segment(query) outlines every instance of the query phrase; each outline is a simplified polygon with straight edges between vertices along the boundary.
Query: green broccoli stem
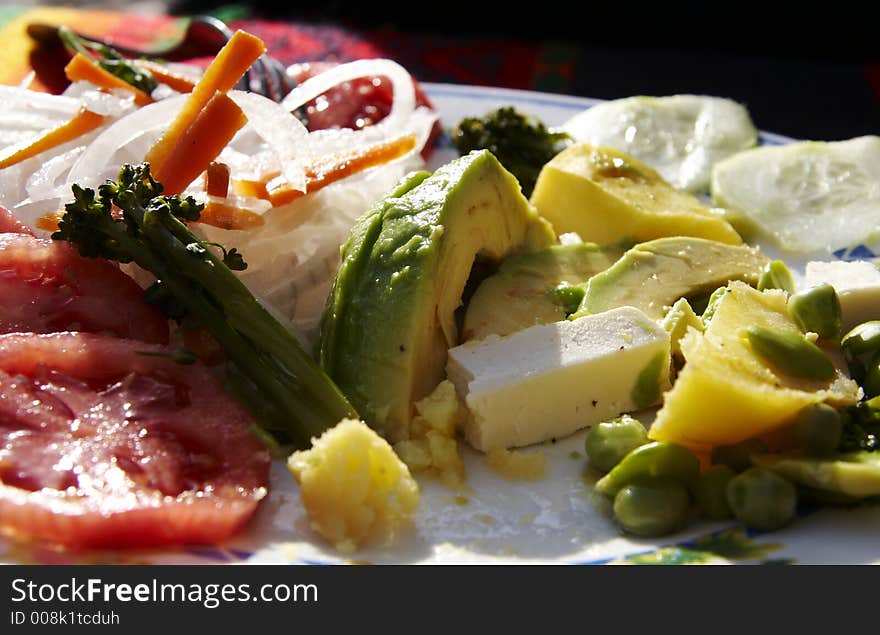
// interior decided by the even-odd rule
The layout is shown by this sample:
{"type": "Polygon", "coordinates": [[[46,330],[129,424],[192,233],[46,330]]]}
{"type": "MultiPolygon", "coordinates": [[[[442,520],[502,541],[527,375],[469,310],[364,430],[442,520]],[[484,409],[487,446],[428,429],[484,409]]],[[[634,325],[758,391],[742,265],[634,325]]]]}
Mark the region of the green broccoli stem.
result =
{"type": "MultiPolygon", "coordinates": [[[[187,246],[199,244],[199,240],[188,228],[165,209],[145,211],[141,228],[144,238],[167,258],[166,274],[161,280],[190,314],[198,317],[205,329],[214,336],[240,371],[296,421],[300,427],[286,430],[293,442],[301,446],[307,445],[311,437],[317,436],[344,417],[357,417],[357,413],[344,396],[302,348],[294,334],[277,321],[256,299],[243,283],[208,249],[193,251],[187,246]],[[203,293],[187,293],[191,288],[202,289],[203,293]],[[195,284],[180,285],[180,277],[195,284]]],[[[241,390],[240,395],[247,396],[250,392],[241,390]]]]}
{"type": "Polygon", "coordinates": [[[163,205],[144,209],[135,193],[129,190],[120,190],[116,202],[123,210],[126,222],[138,226],[137,237],[127,230],[126,225],[113,220],[109,214],[92,225],[92,231],[98,231],[109,239],[106,243],[118,261],[135,263],[153,274],[189,315],[211,334],[222,347],[236,371],[228,373],[238,396],[262,425],[298,447],[307,447],[311,439],[345,417],[358,417],[356,412],[339,390],[302,348],[295,335],[272,316],[228,267],[208,249],[201,246],[199,239],[163,205]]]}

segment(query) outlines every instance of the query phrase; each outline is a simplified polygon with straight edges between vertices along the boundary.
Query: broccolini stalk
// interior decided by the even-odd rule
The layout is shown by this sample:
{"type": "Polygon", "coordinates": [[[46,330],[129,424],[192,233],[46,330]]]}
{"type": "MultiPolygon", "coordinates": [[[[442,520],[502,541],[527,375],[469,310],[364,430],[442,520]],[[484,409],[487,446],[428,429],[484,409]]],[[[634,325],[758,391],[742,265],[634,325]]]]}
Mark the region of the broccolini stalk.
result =
{"type": "Polygon", "coordinates": [[[54,239],[72,242],[84,257],[100,257],[124,263],[133,262],[154,275],[158,280],[145,294],[147,300],[160,305],[171,318],[195,322],[210,333],[223,348],[231,366],[228,375],[234,391],[264,428],[270,431],[281,441],[307,448],[311,439],[345,418],[358,416],[345,397],[301,346],[295,335],[268,312],[232,271],[247,267],[237,250],[223,250],[222,259],[207,247],[217,245],[199,240],[181,220],[196,221],[203,206],[192,198],[161,197],[162,186],[150,174],[149,163],[137,166],[127,165],[120,170],[117,182],[108,181],[95,190],[73,186],[74,201],[67,204],[54,239]],[[114,213],[114,205],[121,210],[121,215],[114,213]]]}
{"type": "Polygon", "coordinates": [[[124,57],[112,48],[102,43],[83,38],[64,26],[58,28],[58,34],[67,49],[73,54],[80,53],[94,60],[102,68],[122,80],[149,95],[158,86],[158,82],[148,70],[140,68],[124,57]]]}

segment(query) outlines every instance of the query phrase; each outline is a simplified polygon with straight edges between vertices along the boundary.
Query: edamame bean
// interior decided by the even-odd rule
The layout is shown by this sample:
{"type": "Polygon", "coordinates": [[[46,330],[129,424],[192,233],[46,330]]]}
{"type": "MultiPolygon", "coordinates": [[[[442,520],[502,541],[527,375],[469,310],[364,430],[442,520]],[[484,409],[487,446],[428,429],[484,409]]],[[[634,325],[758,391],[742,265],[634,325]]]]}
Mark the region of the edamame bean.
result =
{"type": "Polygon", "coordinates": [[[734,472],[739,473],[752,466],[751,454],[766,452],[767,448],[765,444],[759,439],[750,439],[740,443],[727,445],[718,446],[714,448],[711,454],[711,464],[717,464],[726,465],[731,468],[734,472]]]}
{"type": "Polygon", "coordinates": [[[854,358],[867,353],[870,354],[880,349],[880,320],[873,320],[858,325],[854,327],[842,338],[841,345],[848,358],[854,358]]]}
{"type": "Polygon", "coordinates": [[[747,338],[754,352],[766,361],[789,375],[810,379],[830,379],[834,377],[835,371],[833,364],[820,348],[806,339],[799,333],[777,330],[759,326],[751,326],[746,329],[747,338]]]}
{"type": "Polygon", "coordinates": [[[799,412],[795,420],[794,427],[795,444],[810,456],[826,456],[835,452],[840,444],[843,427],[841,416],[836,409],[824,403],[820,403],[806,407],[799,412]]]}
{"type": "Polygon", "coordinates": [[[651,442],[635,449],[626,455],[612,470],[596,483],[596,491],[607,496],[614,496],[626,485],[649,478],[664,478],[685,484],[692,482],[699,476],[699,460],[688,448],[669,442],[651,442]]]}
{"type": "Polygon", "coordinates": [[[689,509],[689,497],[686,489],[682,484],[667,480],[646,480],[624,486],[615,496],[613,509],[616,520],[625,531],[638,536],[647,537],[659,536],[670,533],[683,526],[687,520],[689,509]]]}
{"type": "Polygon", "coordinates": [[[602,472],[608,472],[622,460],[629,452],[642,445],[648,443],[647,431],[640,421],[628,415],[624,415],[619,418],[594,425],[587,433],[585,441],[585,450],[591,466],[602,472]]]}
{"type": "Polygon", "coordinates": [[[824,283],[790,296],[787,305],[789,314],[804,332],[815,332],[821,339],[832,340],[840,339],[841,321],[841,306],[835,289],[830,284],[824,283]]]}
{"type": "Polygon", "coordinates": [[[567,316],[577,311],[585,295],[585,289],[581,286],[571,285],[563,283],[552,290],[550,294],[554,301],[561,305],[567,316]]]}
{"type": "Polygon", "coordinates": [[[779,260],[774,260],[769,263],[759,278],[757,288],[760,292],[769,289],[780,289],[785,291],[790,294],[795,293],[795,282],[792,273],[783,261],[779,260]]]}
{"type": "Polygon", "coordinates": [[[771,531],[782,527],[790,522],[795,516],[797,497],[795,486],[788,480],[766,468],[752,467],[731,479],[726,488],[726,498],[735,518],[750,528],[766,531],[771,531]]]}
{"type": "Polygon", "coordinates": [[[880,320],[874,320],[857,325],[844,336],[841,341],[841,346],[848,365],[851,377],[860,383],[865,379],[867,372],[867,364],[880,348],[880,320]]]}
{"type": "Polygon", "coordinates": [[[726,498],[726,489],[729,482],[736,474],[728,465],[719,464],[712,466],[702,474],[692,487],[692,494],[702,513],[707,518],[713,520],[721,520],[731,518],[732,512],[726,498]]]}
{"type": "Polygon", "coordinates": [[[872,398],[880,395],[880,350],[872,356],[872,357],[865,367],[864,378],[860,383],[863,388],[867,398],[872,398]]]}

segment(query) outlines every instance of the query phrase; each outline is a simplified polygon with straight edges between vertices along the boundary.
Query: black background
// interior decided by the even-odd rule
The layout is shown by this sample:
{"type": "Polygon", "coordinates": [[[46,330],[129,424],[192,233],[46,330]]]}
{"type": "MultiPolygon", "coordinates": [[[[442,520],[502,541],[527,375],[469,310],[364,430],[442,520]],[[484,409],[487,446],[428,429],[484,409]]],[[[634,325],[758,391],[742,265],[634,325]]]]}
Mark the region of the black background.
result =
{"type": "MultiPolygon", "coordinates": [[[[880,2],[773,3],[769,2],[663,2],[647,3],[617,0],[558,2],[466,2],[459,0],[440,2],[342,2],[333,0],[309,3],[249,2],[252,16],[273,19],[331,23],[354,29],[380,29],[461,37],[503,38],[564,45],[575,57],[575,72],[567,93],[606,99],[642,94],[656,95],[682,93],[711,94],[733,98],[748,106],[757,125],[763,129],[802,138],[830,140],[880,133],[880,103],[869,87],[868,64],[880,64],[880,2]]],[[[216,8],[216,3],[192,0],[171,3],[176,12],[191,13],[216,8]]],[[[444,81],[443,76],[419,77],[424,81],[444,81]]]]}

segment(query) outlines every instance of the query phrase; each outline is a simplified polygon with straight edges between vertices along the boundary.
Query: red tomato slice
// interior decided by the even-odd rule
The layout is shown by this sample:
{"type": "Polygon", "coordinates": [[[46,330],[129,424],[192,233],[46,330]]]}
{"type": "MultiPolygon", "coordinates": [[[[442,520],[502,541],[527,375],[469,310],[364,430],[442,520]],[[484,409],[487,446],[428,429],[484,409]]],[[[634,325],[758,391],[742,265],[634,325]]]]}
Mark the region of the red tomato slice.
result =
{"type": "Polygon", "coordinates": [[[180,365],[165,358],[141,355],[139,351],[160,351],[158,346],[86,333],[0,335],[0,529],[8,534],[77,547],[138,547],[221,542],[237,532],[249,520],[267,491],[270,455],[249,432],[252,421],[247,412],[224,391],[218,379],[202,364],[180,365]]]}
{"type": "Polygon", "coordinates": [[[11,211],[1,205],[0,206],[0,233],[19,233],[33,236],[34,235],[30,228],[17,219],[11,211]]]}
{"type": "MultiPolygon", "coordinates": [[[[305,107],[309,130],[340,128],[360,129],[378,123],[390,112],[393,101],[393,91],[391,83],[386,77],[367,77],[341,83],[309,103],[305,107]]],[[[334,63],[323,62],[295,64],[288,71],[296,82],[300,83],[334,66],[334,63]]],[[[418,83],[414,80],[417,106],[425,106],[433,109],[433,105],[418,83]]],[[[439,122],[434,128],[432,134],[423,151],[423,155],[427,156],[433,146],[433,142],[440,130],[439,122]]]]}
{"type": "Polygon", "coordinates": [[[169,337],[168,322],[159,310],[144,303],[140,287],[128,276],[108,261],[80,257],[73,246],[66,243],[20,234],[6,233],[0,235],[0,321],[0,333],[21,332],[45,333],[71,330],[112,334],[116,336],[157,343],[167,343],[169,337]]]}

